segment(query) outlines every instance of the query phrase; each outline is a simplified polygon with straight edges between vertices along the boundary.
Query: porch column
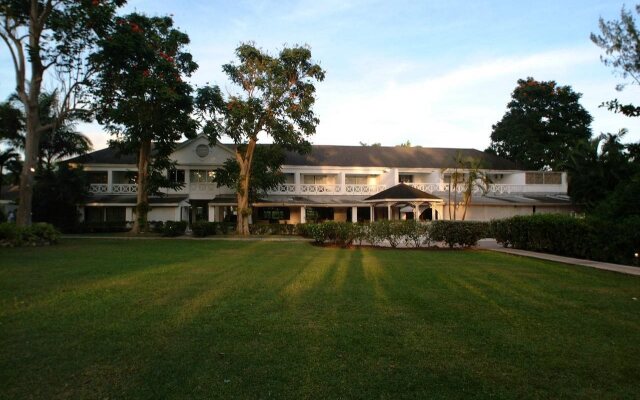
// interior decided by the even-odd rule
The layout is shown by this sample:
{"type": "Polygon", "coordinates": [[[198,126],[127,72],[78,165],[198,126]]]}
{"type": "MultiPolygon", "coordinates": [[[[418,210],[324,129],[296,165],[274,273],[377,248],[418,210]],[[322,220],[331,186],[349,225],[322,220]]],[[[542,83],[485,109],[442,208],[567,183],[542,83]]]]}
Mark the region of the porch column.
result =
{"type": "Polygon", "coordinates": [[[181,208],[182,208],[180,204],[179,203],[175,211],[174,221],[181,221],[181,208]]]}
{"type": "Polygon", "coordinates": [[[372,206],[370,206],[370,222],[374,222],[375,218],[375,208],[372,204],[372,206]]]}
{"type": "Polygon", "coordinates": [[[295,189],[295,193],[300,193],[301,176],[300,172],[295,172],[294,175],[294,181],[295,189]]]}
{"type": "Polygon", "coordinates": [[[357,216],[357,212],[358,208],[359,207],[355,206],[353,207],[352,208],[352,216],[351,220],[353,223],[357,223],[358,221],[357,216]]]}
{"type": "Polygon", "coordinates": [[[113,176],[113,172],[112,170],[108,170],[107,173],[107,190],[110,194],[112,192],[113,176]]]}
{"type": "Polygon", "coordinates": [[[419,203],[415,202],[417,203],[413,203],[414,209],[414,220],[418,221],[420,213],[419,212],[419,203]]]}
{"type": "Polygon", "coordinates": [[[392,220],[391,207],[391,205],[389,205],[387,206],[388,216],[388,220],[392,220]]]}
{"type": "Polygon", "coordinates": [[[305,206],[301,206],[300,209],[300,223],[306,223],[306,210],[305,206]]]}

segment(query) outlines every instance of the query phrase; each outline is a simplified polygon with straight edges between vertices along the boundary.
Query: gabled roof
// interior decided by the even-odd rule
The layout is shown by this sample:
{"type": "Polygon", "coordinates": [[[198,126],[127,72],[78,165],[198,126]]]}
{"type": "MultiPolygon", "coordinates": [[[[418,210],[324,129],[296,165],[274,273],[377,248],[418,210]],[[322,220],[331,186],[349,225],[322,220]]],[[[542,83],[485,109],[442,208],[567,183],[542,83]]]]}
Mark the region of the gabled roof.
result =
{"type": "Polygon", "coordinates": [[[363,200],[364,202],[389,201],[442,201],[442,199],[438,197],[403,183],[401,183],[392,187],[382,191],[372,196],[368,197],[363,200]]]}
{"type": "MultiPolygon", "coordinates": [[[[517,170],[516,164],[498,156],[473,149],[412,147],[361,146],[313,145],[310,153],[302,155],[294,152],[286,152],[284,165],[295,166],[369,167],[408,168],[452,168],[456,166],[454,160],[458,152],[464,158],[475,158],[480,160],[483,169],[498,170],[517,170]]],[[[137,154],[122,154],[115,148],[105,148],[66,161],[71,163],[86,164],[136,164],[137,154]]],[[[219,146],[232,153],[236,146],[232,144],[223,144],[219,146]]],[[[177,149],[183,148],[194,140],[181,142],[177,149]]]]}

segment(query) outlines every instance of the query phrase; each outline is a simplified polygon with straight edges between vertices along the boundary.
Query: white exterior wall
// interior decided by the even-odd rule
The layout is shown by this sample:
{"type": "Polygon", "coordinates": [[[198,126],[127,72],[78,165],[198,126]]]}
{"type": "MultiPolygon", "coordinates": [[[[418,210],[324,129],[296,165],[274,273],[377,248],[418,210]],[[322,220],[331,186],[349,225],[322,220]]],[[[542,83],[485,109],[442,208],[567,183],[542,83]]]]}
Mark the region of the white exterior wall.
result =
{"type": "MultiPolygon", "coordinates": [[[[468,209],[465,218],[468,221],[488,221],[494,219],[499,219],[506,218],[518,215],[533,215],[533,206],[529,205],[525,206],[514,206],[510,205],[506,206],[480,205],[472,205],[468,209]]],[[[571,207],[565,206],[544,206],[536,205],[536,214],[553,213],[569,213],[572,211],[571,207]]],[[[456,213],[456,218],[460,220],[465,208],[461,206],[456,213]]],[[[444,208],[443,219],[449,219],[448,207],[445,204],[444,208]]]]}
{"type": "MultiPolygon", "coordinates": [[[[172,207],[152,207],[148,214],[147,219],[150,221],[176,221],[177,205],[172,207]]],[[[134,215],[135,218],[135,212],[134,215]]]]}

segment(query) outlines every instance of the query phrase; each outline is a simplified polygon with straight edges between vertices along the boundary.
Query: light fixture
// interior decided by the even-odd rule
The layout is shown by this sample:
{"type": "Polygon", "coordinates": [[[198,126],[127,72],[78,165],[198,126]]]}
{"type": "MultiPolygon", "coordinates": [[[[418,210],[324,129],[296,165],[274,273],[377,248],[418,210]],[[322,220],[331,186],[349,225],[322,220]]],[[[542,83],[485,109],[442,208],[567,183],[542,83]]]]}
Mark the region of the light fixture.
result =
{"type": "Polygon", "coordinates": [[[31,172],[35,172],[35,168],[33,167],[31,167],[30,170],[31,172]]]}

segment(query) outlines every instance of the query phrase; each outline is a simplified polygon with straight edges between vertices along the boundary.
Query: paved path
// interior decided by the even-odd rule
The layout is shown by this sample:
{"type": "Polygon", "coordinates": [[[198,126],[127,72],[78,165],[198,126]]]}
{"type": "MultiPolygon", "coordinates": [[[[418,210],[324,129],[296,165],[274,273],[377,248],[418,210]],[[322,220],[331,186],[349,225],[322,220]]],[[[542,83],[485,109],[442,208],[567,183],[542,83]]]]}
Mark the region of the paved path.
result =
{"type": "Polygon", "coordinates": [[[552,261],[568,264],[577,265],[605,270],[640,276],[640,268],[636,267],[602,262],[575,258],[567,257],[544,253],[509,248],[505,248],[500,245],[493,239],[483,239],[478,244],[479,248],[504,253],[552,261]]]}

